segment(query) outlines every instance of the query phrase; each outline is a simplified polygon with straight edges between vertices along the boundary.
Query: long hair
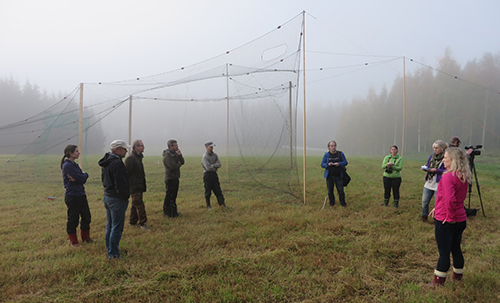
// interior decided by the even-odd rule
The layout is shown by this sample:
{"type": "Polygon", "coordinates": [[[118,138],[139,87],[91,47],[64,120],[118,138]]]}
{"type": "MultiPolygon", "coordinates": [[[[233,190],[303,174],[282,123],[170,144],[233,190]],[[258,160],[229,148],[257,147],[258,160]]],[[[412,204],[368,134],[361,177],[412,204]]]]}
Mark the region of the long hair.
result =
{"type": "Polygon", "coordinates": [[[77,146],[78,145],[74,145],[70,144],[71,145],[67,145],[64,150],[64,155],[61,160],[61,164],[60,165],[62,170],[62,167],[64,163],[65,159],[70,157],[70,153],[72,153],[76,150],[77,146]]]}
{"type": "Polygon", "coordinates": [[[448,155],[452,161],[450,166],[445,173],[452,173],[458,177],[462,182],[468,181],[470,184],[471,180],[471,173],[466,153],[462,149],[455,147],[450,147],[445,150],[448,155]]]}

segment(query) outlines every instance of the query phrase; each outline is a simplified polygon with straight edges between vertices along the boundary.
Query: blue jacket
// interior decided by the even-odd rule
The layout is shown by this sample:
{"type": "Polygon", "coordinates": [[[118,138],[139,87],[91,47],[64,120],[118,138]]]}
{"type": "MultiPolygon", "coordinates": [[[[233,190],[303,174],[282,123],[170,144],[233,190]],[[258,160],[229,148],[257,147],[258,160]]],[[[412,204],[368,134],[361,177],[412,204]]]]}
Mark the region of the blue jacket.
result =
{"type": "Polygon", "coordinates": [[[88,174],[83,172],[77,163],[73,162],[68,159],[66,159],[62,166],[62,174],[65,190],[66,188],[65,195],[74,196],[86,196],[84,185],[88,178],[88,174]],[[69,174],[76,181],[70,181],[67,175],[69,174]]]}
{"type": "MultiPolygon", "coordinates": [[[[325,178],[327,178],[329,173],[328,158],[329,160],[329,152],[330,151],[326,152],[322,160],[321,167],[324,168],[325,168],[324,177],[325,178]]],[[[343,168],[348,165],[348,163],[343,152],[341,152],[340,151],[342,160],[343,161],[339,162],[340,167],[343,168]]],[[[341,173],[341,179],[343,176],[343,169],[341,173]]]]}

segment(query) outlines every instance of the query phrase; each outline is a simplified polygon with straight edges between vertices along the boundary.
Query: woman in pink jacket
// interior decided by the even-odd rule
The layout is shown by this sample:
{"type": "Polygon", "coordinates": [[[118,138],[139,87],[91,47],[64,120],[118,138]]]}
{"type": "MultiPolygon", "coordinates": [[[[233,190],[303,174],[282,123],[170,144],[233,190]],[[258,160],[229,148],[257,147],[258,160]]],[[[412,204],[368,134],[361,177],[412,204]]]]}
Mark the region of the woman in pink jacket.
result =
{"type": "Polygon", "coordinates": [[[447,148],[443,160],[446,170],[441,179],[438,186],[435,207],[429,215],[435,218],[435,235],[439,253],[439,258],[437,266],[434,272],[434,279],[430,286],[443,285],[446,279],[446,275],[450,265],[450,252],[453,257],[453,281],[460,281],[463,275],[464,259],[461,248],[462,234],[466,227],[466,215],[464,205],[464,201],[466,197],[469,183],[471,178],[471,174],[467,158],[464,151],[455,147],[447,148]]]}

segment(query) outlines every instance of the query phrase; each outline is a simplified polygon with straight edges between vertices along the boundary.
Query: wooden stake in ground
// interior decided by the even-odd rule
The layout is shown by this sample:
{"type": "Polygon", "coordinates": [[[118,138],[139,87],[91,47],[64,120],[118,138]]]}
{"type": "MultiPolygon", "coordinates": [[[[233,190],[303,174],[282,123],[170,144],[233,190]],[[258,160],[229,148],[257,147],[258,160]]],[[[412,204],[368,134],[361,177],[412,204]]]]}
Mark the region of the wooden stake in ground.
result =
{"type": "Polygon", "coordinates": [[[324,202],[322,209],[324,209],[325,208],[328,197],[329,196],[326,196],[324,202]]]}

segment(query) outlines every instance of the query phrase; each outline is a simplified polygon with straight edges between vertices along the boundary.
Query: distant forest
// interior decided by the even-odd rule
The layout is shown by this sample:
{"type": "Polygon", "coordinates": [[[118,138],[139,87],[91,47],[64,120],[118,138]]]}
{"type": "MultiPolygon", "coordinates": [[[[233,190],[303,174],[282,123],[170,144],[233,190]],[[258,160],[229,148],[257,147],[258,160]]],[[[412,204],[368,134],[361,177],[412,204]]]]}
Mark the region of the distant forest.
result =
{"type": "MultiPolygon", "coordinates": [[[[435,68],[407,59],[407,67],[410,63],[421,65],[413,74],[406,74],[405,152],[432,152],[432,143],[439,138],[447,143],[452,136],[459,136],[462,141],[462,147],[468,145],[483,145],[485,149],[500,149],[500,54],[485,53],[481,58],[470,61],[462,68],[453,57],[451,51],[447,49],[435,68]]],[[[403,124],[403,76],[397,77],[389,91],[385,88],[378,94],[371,88],[365,98],[357,98],[348,103],[344,103],[335,124],[335,137],[342,150],[357,155],[364,155],[388,153],[390,145],[397,144],[401,152],[403,124]]]]}
{"type": "MultiPolygon", "coordinates": [[[[0,153],[5,154],[17,154],[18,152],[29,153],[37,153],[36,149],[25,149],[25,147],[30,145],[36,137],[30,136],[30,133],[36,133],[40,131],[39,124],[33,124],[23,123],[27,118],[31,118],[30,121],[37,120],[41,121],[45,119],[47,130],[44,135],[48,137],[47,132],[58,132],[57,128],[50,129],[48,123],[61,113],[61,107],[55,108],[50,108],[64,97],[61,93],[57,96],[41,89],[38,85],[32,83],[28,80],[22,85],[12,77],[8,78],[0,78],[0,102],[2,109],[0,112],[0,134],[3,141],[0,145],[0,153]],[[16,127],[10,125],[16,122],[16,127]]],[[[101,153],[104,147],[105,137],[101,128],[98,124],[88,130],[88,137],[92,139],[82,144],[86,145],[82,149],[89,153],[101,153]]],[[[51,149],[50,142],[45,142],[43,146],[37,146],[38,150],[47,150],[52,154],[61,154],[64,147],[57,149],[51,149]]],[[[63,106],[77,108],[77,102],[72,102],[63,106]]],[[[77,137],[66,144],[77,144],[79,138],[77,137]]],[[[78,114],[73,114],[69,119],[78,121],[78,114]]],[[[78,129],[77,122],[72,128],[78,129]]],[[[66,130],[70,126],[63,126],[66,130]]]]}

